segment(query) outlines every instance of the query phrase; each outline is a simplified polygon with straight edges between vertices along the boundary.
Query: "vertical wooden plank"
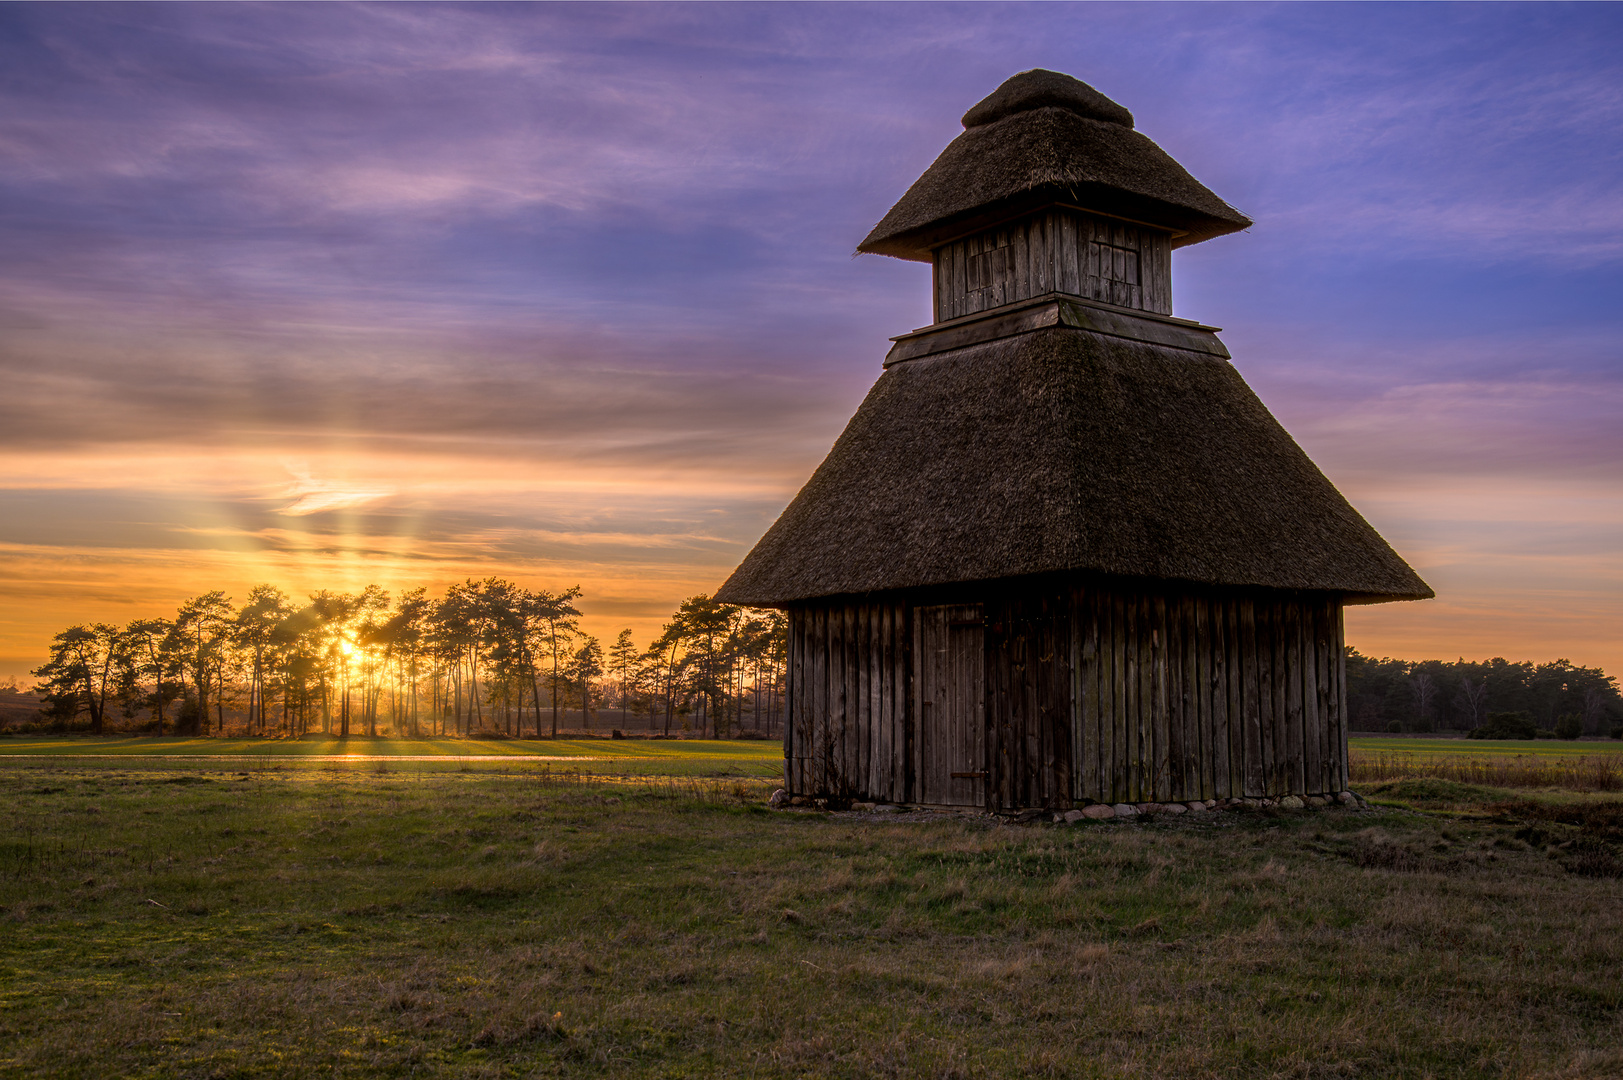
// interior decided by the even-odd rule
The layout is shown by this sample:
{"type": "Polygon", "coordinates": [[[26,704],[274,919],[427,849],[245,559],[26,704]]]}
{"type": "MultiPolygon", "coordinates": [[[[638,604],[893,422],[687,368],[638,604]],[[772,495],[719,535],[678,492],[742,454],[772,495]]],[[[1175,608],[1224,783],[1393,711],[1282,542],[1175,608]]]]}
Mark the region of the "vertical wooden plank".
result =
{"type": "Polygon", "coordinates": [[[1031,295],[1030,251],[1027,239],[1028,225],[1024,222],[1016,222],[1010,229],[1011,248],[1010,253],[1013,265],[1013,276],[1014,288],[1010,300],[1028,299],[1031,295]]]}
{"type": "Polygon", "coordinates": [[[785,704],[782,733],[785,759],[785,790],[791,795],[802,794],[797,757],[798,746],[796,738],[797,720],[800,714],[799,696],[804,684],[801,669],[804,647],[804,621],[805,613],[803,608],[791,608],[787,611],[789,636],[785,670],[785,704]]]}
{"type": "Polygon", "coordinates": [[[846,744],[847,794],[854,798],[866,798],[866,761],[865,746],[868,729],[867,719],[864,714],[865,696],[861,609],[857,604],[845,604],[847,701],[846,744]]]}
{"type": "Polygon", "coordinates": [[[1179,592],[1167,595],[1167,635],[1162,652],[1167,679],[1167,798],[1174,802],[1185,802],[1194,797],[1189,794],[1188,772],[1194,757],[1188,730],[1188,698],[1185,694],[1186,681],[1183,672],[1183,597],[1179,592]]]}
{"type": "Polygon", "coordinates": [[[827,669],[828,665],[827,638],[827,608],[820,604],[812,609],[809,641],[812,645],[806,661],[809,675],[806,698],[808,708],[806,738],[809,754],[807,795],[825,794],[828,775],[827,669]]]}
{"type": "Polygon", "coordinates": [[[1044,795],[1048,741],[1045,720],[1045,705],[1042,692],[1045,663],[1041,659],[1045,603],[1039,596],[1026,596],[1021,603],[1021,639],[1020,696],[1022,701],[1026,774],[1023,786],[1024,806],[1047,806],[1044,795]]]}
{"type": "Polygon", "coordinates": [[[914,657],[914,722],[915,768],[914,783],[915,799],[920,802],[940,802],[936,789],[935,762],[935,707],[936,687],[934,677],[936,647],[929,607],[914,607],[912,614],[914,657]]]}
{"type": "Polygon", "coordinates": [[[1031,273],[1031,296],[1040,296],[1050,291],[1049,284],[1050,277],[1047,266],[1048,254],[1048,246],[1046,242],[1047,226],[1050,214],[1044,214],[1032,220],[1028,233],[1028,243],[1031,273]]]}
{"type": "Polygon", "coordinates": [[[887,602],[884,608],[883,621],[884,643],[883,660],[885,678],[882,688],[886,725],[887,788],[889,801],[900,803],[907,802],[904,759],[905,737],[905,722],[898,708],[898,687],[905,682],[903,655],[899,638],[900,605],[895,602],[887,602]]]}
{"type": "Polygon", "coordinates": [[[868,674],[868,708],[870,720],[868,776],[869,780],[869,799],[889,802],[886,777],[888,740],[885,726],[883,648],[882,624],[884,607],[883,603],[870,601],[866,606],[868,653],[865,664],[868,674]]]}
{"type": "Polygon", "coordinates": [[[843,796],[849,796],[858,782],[854,765],[855,749],[855,720],[854,667],[852,653],[854,647],[850,604],[840,604],[834,609],[832,622],[837,643],[833,651],[835,659],[831,689],[835,696],[835,707],[832,713],[836,727],[836,747],[835,764],[838,774],[838,783],[833,793],[843,796]]]}
{"type": "Polygon", "coordinates": [[[862,760],[863,796],[867,801],[882,798],[878,776],[880,757],[878,743],[880,723],[877,684],[878,678],[875,616],[877,609],[872,602],[863,602],[856,607],[859,625],[859,662],[862,679],[862,708],[864,731],[862,742],[862,760]]]}
{"type": "Polygon", "coordinates": [[[1257,603],[1249,596],[1238,601],[1242,683],[1242,708],[1245,742],[1245,796],[1258,797],[1266,794],[1265,757],[1262,742],[1263,719],[1262,698],[1263,682],[1261,677],[1257,620],[1257,603]]]}
{"type": "Polygon", "coordinates": [[[1325,597],[1326,629],[1324,683],[1327,702],[1328,779],[1332,793],[1346,790],[1345,764],[1347,756],[1345,702],[1341,696],[1338,674],[1341,666],[1340,632],[1341,620],[1341,600],[1334,595],[1325,597]]]}
{"type": "Polygon", "coordinates": [[[1149,600],[1151,621],[1149,640],[1152,658],[1150,689],[1152,757],[1151,794],[1149,798],[1157,802],[1172,799],[1173,774],[1172,741],[1172,704],[1169,693],[1169,673],[1168,606],[1166,597],[1157,591],[1149,600]]]}
{"type": "Polygon", "coordinates": [[[1283,735],[1285,706],[1279,666],[1279,602],[1273,595],[1256,601],[1256,680],[1263,709],[1263,787],[1272,797],[1284,794],[1285,741],[1283,735]]]}
{"type": "Polygon", "coordinates": [[[1089,586],[1078,594],[1078,609],[1082,619],[1080,645],[1082,656],[1082,684],[1086,695],[1082,715],[1083,740],[1078,751],[1079,760],[1086,764],[1080,774],[1088,787],[1077,792],[1081,797],[1101,801],[1110,799],[1110,736],[1109,717],[1104,704],[1108,681],[1101,646],[1100,608],[1097,591],[1089,586]]]}
{"type": "Polygon", "coordinates": [[[1303,713],[1303,755],[1304,793],[1320,794],[1327,790],[1323,767],[1324,749],[1322,712],[1319,689],[1322,624],[1317,596],[1302,593],[1298,604],[1300,609],[1303,713]]]}
{"type": "Polygon", "coordinates": [[[1140,593],[1136,603],[1139,622],[1136,638],[1138,649],[1138,709],[1141,771],[1140,778],[1140,794],[1143,801],[1155,801],[1158,775],[1164,775],[1160,768],[1161,758],[1157,736],[1157,695],[1159,650],[1155,602],[1149,595],[1140,593]]]}
{"type": "Polygon", "coordinates": [[[1320,608],[1322,624],[1320,666],[1320,690],[1323,703],[1325,752],[1324,763],[1326,792],[1334,793],[1339,791],[1341,753],[1337,737],[1338,715],[1336,706],[1335,649],[1338,603],[1334,596],[1321,597],[1320,608]]]}
{"type": "Polygon", "coordinates": [[[1227,700],[1227,720],[1229,735],[1230,798],[1246,796],[1246,727],[1243,703],[1243,663],[1240,645],[1240,615],[1238,598],[1231,594],[1224,598],[1225,641],[1225,693],[1227,700]]]}
{"type": "Polygon", "coordinates": [[[1334,613],[1334,639],[1333,652],[1335,671],[1335,687],[1334,696],[1335,736],[1340,769],[1338,790],[1350,790],[1350,781],[1348,739],[1349,727],[1348,703],[1346,687],[1346,654],[1344,630],[1344,609],[1340,599],[1333,599],[1334,613]]]}
{"type": "Polygon", "coordinates": [[[902,742],[899,755],[902,762],[903,778],[903,797],[909,803],[917,801],[916,768],[913,755],[916,743],[916,725],[914,717],[913,618],[913,608],[904,599],[898,601],[896,612],[897,618],[896,630],[899,653],[897,667],[903,676],[898,680],[896,708],[902,726],[902,742]]]}
{"type": "Polygon", "coordinates": [[[1168,761],[1169,788],[1167,798],[1172,801],[1185,801],[1196,796],[1190,793],[1190,773],[1193,763],[1193,744],[1190,739],[1187,682],[1184,663],[1185,624],[1185,597],[1174,591],[1167,597],[1166,614],[1165,668],[1167,673],[1168,761]]]}
{"type": "Polygon", "coordinates": [[[1067,593],[1051,597],[1047,602],[1049,609],[1046,625],[1050,636],[1049,663],[1048,737],[1052,740],[1047,751],[1054,764],[1050,788],[1050,805],[1067,808],[1072,804],[1077,764],[1077,740],[1074,735],[1075,695],[1074,689],[1075,641],[1074,625],[1070,617],[1071,604],[1067,593]]]}
{"type": "Polygon", "coordinates": [[[1125,775],[1127,800],[1134,802],[1149,798],[1141,792],[1144,772],[1143,719],[1140,713],[1142,695],[1141,691],[1139,635],[1142,621],[1139,617],[1140,599],[1137,595],[1123,595],[1121,609],[1122,621],[1123,710],[1126,738],[1125,748],[1126,762],[1125,775]]]}
{"type": "Polygon", "coordinates": [[[1319,596],[1316,605],[1319,631],[1316,642],[1318,672],[1317,681],[1321,722],[1321,740],[1322,750],[1321,767],[1324,792],[1332,794],[1339,791],[1339,761],[1334,734],[1334,674],[1333,651],[1335,632],[1335,600],[1328,596],[1319,596]]]}
{"type": "Polygon", "coordinates": [[[1208,654],[1209,632],[1205,615],[1205,596],[1189,594],[1184,597],[1183,679],[1187,740],[1190,756],[1186,769],[1188,798],[1202,800],[1211,797],[1212,749],[1209,734],[1209,680],[1204,660],[1208,654]]]}
{"type": "Polygon", "coordinates": [[[1303,654],[1302,601],[1299,594],[1292,594],[1282,600],[1284,631],[1283,638],[1286,649],[1284,689],[1286,694],[1286,744],[1287,764],[1285,778],[1289,792],[1297,794],[1307,794],[1305,765],[1306,757],[1305,659],[1303,654]]]}
{"type": "Polygon", "coordinates": [[[1079,294],[1078,227],[1079,223],[1074,215],[1067,213],[1060,217],[1060,242],[1062,251],[1060,264],[1061,276],[1061,291],[1072,294],[1079,294]]]}
{"type": "Polygon", "coordinates": [[[1324,792],[1333,794],[1340,790],[1340,749],[1338,745],[1335,675],[1336,668],[1334,653],[1337,618],[1337,601],[1332,596],[1322,596],[1318,605],[1320,628],[1318,647],[1320,708],[1323,721],[1323,760],[1324,792]]]}
{"type": "Polygon", "coordinates": [[[1186,592],[1180,599],[1180,695],[1183,703],[1184,733],[1186,756],[1184,763],[1184,786],[1187,799],[1203,799],[1209,786],[1210,748],[1203,738],[1203,714],[1201,708],[1202,683],[1198,647],[1204,640],[1204,624],[1199,614],[1200,597],[1186,592]]]}
{"type": "Polygon", "coordinates": [[[881,623],[882,644],[881,667],[884,676],[881,686],[881,704],[884,714],[884,731],[883,748],[885,764],[885,784],[887,801],[898,803],[906,802],[905,777],[901,752],[905,742],[901,720],[897,706],[897,687],[902,680],[901,651],[898,645],[898,605],[894,602],[887,602],[882,606],[881,623]]]}
{"type": "Polygon", "coordinates": [[[1127,602],[1120,592],[1111,592],[1109,599],[1111,693],[1109,701],[1113,764],[1112,799],[1117,802],[1130,798],[1131,785],[1129,779],[1133,769],[1133,727],[1136,722],[1131,713],[1131,703],[1127,689],[1132,674],[1128,668],[1127,602]]]}
{"type": "Polygon", "coordinates": [[[1206,797],[1217,799],[1230,797],[1228,718],[1225,672],[1227,660],[1227,636],[1224,615],[1225,604],[1220,596],[1212,595],[1207,598],[1206,608],[1208,633],[1201,651],[1206,701],[1207,733],[1211,748],[1211,793],[1206,797]]]}
{"type": "Polygon", "coordinates": [[[1149,310],[1169,316],[1172,312],[1171,277],[1171,250],[1170,237],[1159,232],[1147,231],[1147,276],[1152,284],[1153,292],[1148,300],[1149,310]]]}
{"type": "MultiPolygon", "coordinates": [[[[985,689],[987,769],[989,774],[985,785],[990,804],[1007,805],[1011,797],[1008,788],[1014,773],[1009,757],[1009,708],[1007,683],[1008,659],[1008,604],[1000,599],[985,604],[984,671],[985,689]]],[[[967,728],[961,737],[968,739],[967,728]]]]}
{"type": "Polygon", "coordinates": [[[869,604],[870,650],[868,665],[870,673],[870,708],[872,720],[871,755],[869,770],[871,789],[870,798],[883,802],[895,801],[891,793],[889,748],[890,744],[887,707],[886,628],[885,618],[888,606],[885,602],[873,602],[869,604]]]}
{"type": "Polygon", "coordinates": [[[928,619],[929,608],[915,607],[912,612],[912,659],[914,675],[912,714],[914,718],[915,760],[914,799],[922,803],[936,803],[932,756],[934,739],[932,727],[935,689],[931,677],[935,644],[928,619]]]}
{"type": "Polygon", "coordinates": [[[840,609],[830,604],[822,613],[822,628],[826,651],[822,658],[822,698],[819,709],[820,739],[822,754],[822,771],[818,778],[819,794],[826,795],[836,794],[841,770],[841,745],[839,739],[841,718],[839,674],[842,666],[842,649],[838,630],[840,609]]]}

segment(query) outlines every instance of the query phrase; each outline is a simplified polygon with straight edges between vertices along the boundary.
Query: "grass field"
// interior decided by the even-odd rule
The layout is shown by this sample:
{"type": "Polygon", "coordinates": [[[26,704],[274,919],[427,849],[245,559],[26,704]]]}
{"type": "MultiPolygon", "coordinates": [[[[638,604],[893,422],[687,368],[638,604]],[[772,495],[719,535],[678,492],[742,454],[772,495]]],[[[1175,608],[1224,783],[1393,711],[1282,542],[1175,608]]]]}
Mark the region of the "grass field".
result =
{"type": "Polygon", "coordinates": [[[1599,742],[1512,740],[1500,741],[1358,738],[1349,740],[1349,772],[1354,786],[1404,777],[1424,777],[1510,789],[1553,789],[1581,792],[1623,791],[1623,744],[1612,741],[1599,742]]]}
{"type": "Polygon", "coordinates": [[[1611,740],[1592,741],[1540,740],[1481,740],[1459,739],[1395,738],[1372,736],[1356,736],[1349,739],[1349,749],[1362,753],[1403,753],[1419,755],[1442,755],[1476,757],[1523,756],[1565,758],[1595,756],[1623,756],[1623,741],[1611,740]]]}
{"type": "Polygon", "coordinates": [[[141,762],[146,768],[178,764],[183,767],[241,767],[249,769],[314,767],[359,769],[394,768],[406,771],[475,771],[554,770],[617,776],[651,775],[768,778],[782,775],[782,744],[771,740],[523,739],[434,738],[412,739],[350,737],[346,739],[314,735],[298,739],[137,737],[13,737],[0,739],[0,763],[33,762],[141,762]]]}
{"type": "Polygon", "coordinates": [[[588,782],[547,773],[228,771],[205,762],[185,772],[136,758],[120,761],[9,760],[0,770],[8,794],[0,841],[0,1076],[42,1076],[1227,1077],[1411,1076],[1428,1077],[1587,1076],[1623,1074],[1623,939],[1618,932],[1623,803],[1594,797],[1561,805],[1430,779],[1392,781],[1367,790],[1389,810],[1225,815],[1160,823],[1016,827],[973,815],[909,814],[894,818],[766,811],[759,786],[728,780],[588,782]]]}

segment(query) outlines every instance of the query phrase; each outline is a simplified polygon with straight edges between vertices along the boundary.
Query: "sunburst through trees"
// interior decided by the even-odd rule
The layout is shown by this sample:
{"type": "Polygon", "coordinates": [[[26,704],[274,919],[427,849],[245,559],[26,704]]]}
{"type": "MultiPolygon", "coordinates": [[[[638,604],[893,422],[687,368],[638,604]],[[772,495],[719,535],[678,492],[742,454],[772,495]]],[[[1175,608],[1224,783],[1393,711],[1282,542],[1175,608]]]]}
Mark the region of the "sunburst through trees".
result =
{"type": "Polygon", "coordinates": [[[44,701],[41,726],[101,733],[115,729],[158,734],[296,736],[317,732],[338,736],[545,735],[605,729],[726,736],[777,733],[782,723],[786,636],[782,614],[720,604],[703,595],[685,600],[648,649],[638,649],[628,628],[607,648],[580,628],[580,588],[531,590],[494,577],[453,584],[435,599],[422,587],[392,596],[374,584],[355,594],[319,590],[301,604],[270,584],[254,587],[239,608],[220,590],[187,600],[172,618],[140,618],[122,627],[109,624],[74,625],[55,636],[49,661],[35,672],[44,701]]]}

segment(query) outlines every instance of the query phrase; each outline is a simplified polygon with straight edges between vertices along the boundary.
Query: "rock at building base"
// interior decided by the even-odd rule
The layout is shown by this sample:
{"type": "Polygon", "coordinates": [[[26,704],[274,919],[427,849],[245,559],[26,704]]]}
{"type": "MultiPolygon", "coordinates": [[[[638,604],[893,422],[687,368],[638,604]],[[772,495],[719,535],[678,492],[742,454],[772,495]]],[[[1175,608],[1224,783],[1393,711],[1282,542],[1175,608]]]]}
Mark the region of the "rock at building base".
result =
{"type": "Polygon", "coordinates": [[[874,812],[882,814],[897,814],[903,812],[902,807],[890,804],[879,804],[874,807],[874,812]]]}
{"type": "Polygon", "coordinates": [[[1278,800],[1278,804],[1281,809],[1294,810],[1303,809],[1306,805],[1300,797],[1293,795],[1287,795],[1282,797],[1278,800]]]}
{"type": "Polygon", "coordinates": [[[775,809],[780,809],[790,804],[790,799],[785,790],[781,788],[773,790],[769,800],[769,805],[775,809]]]}
{"type": "Polygon", "coordinates": [[[1119,818],[1129,818],[1138,816],[1139,810],[1131,804],[1115,804],[1112,808],[1114,815],[1119,818]]]}
{"type": "Polygon", "coordinates": [[[1059,820],[1067,824],[1074,824],[1084,819],[1086,816],[1082,810],[1071,809],[1058,816],[1059,820]]]}
{"type": "Polygon", "coordinates": [[[1094,803],[1087,806],[1076,812],[1083,817],[1094,820],[1102,820],[1117,817],[1115,809],[1107,804],[1094,803]]]}

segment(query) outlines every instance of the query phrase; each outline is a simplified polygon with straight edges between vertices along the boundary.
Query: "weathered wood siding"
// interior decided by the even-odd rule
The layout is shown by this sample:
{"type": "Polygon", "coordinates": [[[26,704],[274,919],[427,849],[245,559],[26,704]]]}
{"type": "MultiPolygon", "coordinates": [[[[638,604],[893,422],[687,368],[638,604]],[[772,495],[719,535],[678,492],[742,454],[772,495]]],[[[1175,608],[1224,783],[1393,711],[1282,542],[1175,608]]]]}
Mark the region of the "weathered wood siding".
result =
{"type": "Polygon", "coordinates": [[[1161,230],[1075,211],[1057,208],[949,243],[936,250],[934,264],[935,318],[939,322],[1053,292],[1065,293],[1124,307],[1171,315],[1171,235],[1161,230]]]}
{"type": "Polygon", "coordinates": [[[921,605],[913,609],[911,728],[914,748],[912,801],[926,805],[979,806],[1000,805],[989,787],[987,744],[986,619],[981,604],[921,605]]]}
{"type": "Polygon", "coordinates": [[[1327,594],[1202,591],[1135,593],[1082,587],[1072,593],[1072,798],[1107,802],[1180,801],[1338,792],[1348,787],[1341,603],[1327,594]]]}
{"type": "Polygon", "coordinates": [[[1347,788],[1345,692],[1341,603],[1334,595],[1269,591],[1141,589],[1083,583],[1043,590],[984,589],[979,604],[914,606],[899,600],[798,607],[790,610],[789,714],[785,732],[786,786],[792,794],[1006,808],[1066,806],[1078,801],[1157,802],[1338,792],[1347,788]],[[974,638],[984,641],[980,665],[961,655],[974,638]],[[978,741],[965,722],[985,725],[978,741]]]}
{"type": "Polygon", "coordinates": [[[1069,805],[1073,791],[1071,714],[1074,692],[1070,680],[1073,622],[1067,596],[1036,594],[1001,598],[987,604],[986,668],[989,765],[996,808],[1069,805]]]}
{"type": "Polygon", "coordinates": [[[911,801],[909,706],[909,613],[901,601],[795,607],[789,610],[788,713],[785,729],[785,784],[791,794],[911,801]]]}

